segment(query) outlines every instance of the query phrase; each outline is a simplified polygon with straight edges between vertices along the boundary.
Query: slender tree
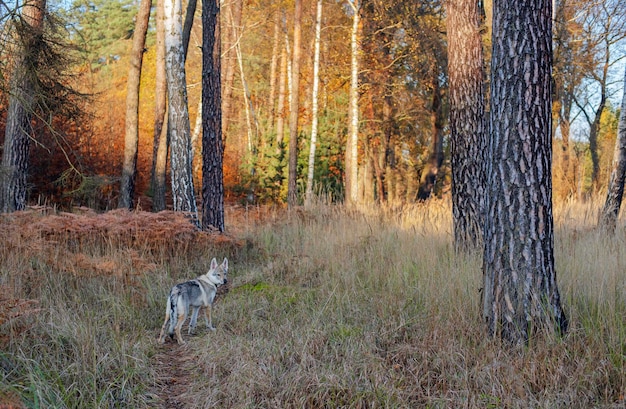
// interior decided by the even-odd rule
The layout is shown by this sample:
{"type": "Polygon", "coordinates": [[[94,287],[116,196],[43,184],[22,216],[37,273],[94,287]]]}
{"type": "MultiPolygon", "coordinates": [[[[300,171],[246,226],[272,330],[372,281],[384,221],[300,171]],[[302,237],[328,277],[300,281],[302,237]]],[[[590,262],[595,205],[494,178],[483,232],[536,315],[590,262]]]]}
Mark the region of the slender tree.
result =
{"type": "Polygon", "coordinates": [[[224,231],[223,169],[221,82],[221,58],[220,7],[219,0],[203,0],[202,5],[203,35],[202,103],[203,128],[202,145],[202,187],[203,199],[202,228],[206,230],[212,227],[222,232],[224,231]]]}
{"type": "Polygon", "coordinates": [[[290,112],[289,131],[289,155],[288,178],[288,204],[290,208],[297,204],[297,168],[298,146],[299,95],[300,58],[301,50],[301,33],[302,11],[302,0],[295,0],[294,27],[293,42],[292,65],[292,75],[290,112]]]}
{"type": "Polygon", "coordinates": [[[120,194],[118,208],[134,208],[135,183],[137,168],[138,144],[139,137],[138,126],[140,80],[145,43],[152,2],[152,0],[142,0],[137,14],[133,36],[133,43],[130,58],[130,65],[127,83],[125,130],[124,158],[121,181],[120,194]]]}
{"type": "Polygon", "coordinates": [[[321,32],[322,10],[323,5],[322,0],[318,0],[317,4],[315,33],[314,52],[313,86],[312,93],[312,118],[311,133],[310,148],[308,162],[308,170],[305,197],[305,205],[310,206],[313,194],[313,184],[316,144],[317,142],[318,115],[318,103],[319,81],[320,49],[321,32]]]}
{"type": "Polygon", "coordinates": [[[624,94],[622,99],[617,139],[615,145],[614,154],[608,187],[607,196],[605,203],[601,212],[599,221],[600,227],[605,229],[610,232],[614,232],[616,227],[618,217],[624,192],[624,185],[626,177],[626,73],[625,71],[624,82],[624,94]]]}
{"type": "Polygon", "coordinates": [[[43,42],[44,17],[46,8],[46,0],[27,0],[22,9],[21,16],[15,23],[16,45],[13,54],[13,67],[10,82],[9,104],[7,114],[2,161],[2,167],[0,171],[0,211],[5,212],[11,212],[25,209],[27,196],[27,181],[29,162],[30,140],[32,134],[31,121],[36,104],[38,80],[37,79],[38,61],[43,42]]]}
{"type": "Polygon", "coordinates": [[[484,63],[479,4],[472,0],[449,0],[447,4],[448,67],[449,83],[451,162],[452,168],[452,199],[455,248],[461,250],[482,247],[482,219],[484,203],[484,153],[486,146],[484,84],[484,63]]]}
{"type": "Polygon", "coordinates": [[[165,54],[168,96],[169,101],[168,108],[168,127],[171,139],[171,150],[170,154],[171,170],[172,197],[175,211],[189,212],[194,223],[198,225],[197,208],[193,184],[191,156],[191,135],[189,119],[185,69],[184,61],[185,61],[182,39],[182,7],[181,0],[165,0],[164,4],[165,26],[165,54]]]}
{"type": "Polygon", "coordinates": [[[346,172],[345,176],[346,180],[346,198],[349,204],[356,204],[358,200],[358,149],[359,127],[359,107],[358,100],[359,96],[358,87],[359,57],[359,45],[360,5],[359,0],[352,0],[348,2],[351,6],[353,14],[353,23],[351,33],[351,69],[349,118],[350,117],[349,133],[346,146],[346,172]]]}
{"type": "Polygon", "coordinates": [[[488,147],[486,216],[484,234],[484,266],[483,312],[490,334],[516,344],[528,342],[530,336],[541,330],[563,332],[567,330],[567,320],[563,310],[557,285],[554,258],[551,171],[551,42],[552,0],[540,0],[533,2],[510,2],[501,0],[494,3],[490,117],[491,125],[488,147]]]}

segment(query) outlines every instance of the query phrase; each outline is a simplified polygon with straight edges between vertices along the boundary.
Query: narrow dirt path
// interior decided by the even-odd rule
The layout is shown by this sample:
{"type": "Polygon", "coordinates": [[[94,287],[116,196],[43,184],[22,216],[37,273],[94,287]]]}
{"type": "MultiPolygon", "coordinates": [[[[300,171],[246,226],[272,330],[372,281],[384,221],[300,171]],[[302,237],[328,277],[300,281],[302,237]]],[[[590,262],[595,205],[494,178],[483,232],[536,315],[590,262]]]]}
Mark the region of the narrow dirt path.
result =
{"type": "Polygon", "coordinates": [[[159,351],[153,358],[157,374],[156,383],[154,393],[159,399],[159,408],[168,409],[181,409],[189,407],[186,398],[188,387],[192,381],[192,370],[193,364],[188,344],[181,346],[173,342],[168,342],[163,345],[159,345],[159,351]]]}

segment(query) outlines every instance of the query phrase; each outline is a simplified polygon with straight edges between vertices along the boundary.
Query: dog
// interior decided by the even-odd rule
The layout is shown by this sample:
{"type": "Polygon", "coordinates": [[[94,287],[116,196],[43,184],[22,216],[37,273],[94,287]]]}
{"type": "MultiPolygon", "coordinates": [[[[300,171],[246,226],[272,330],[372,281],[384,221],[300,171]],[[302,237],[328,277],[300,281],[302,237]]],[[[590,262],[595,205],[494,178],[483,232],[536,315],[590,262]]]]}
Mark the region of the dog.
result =
{"type": "Polygon", "coordinates": [[[193,280],[178,284],[171,288],[167,301],[165,319],[160,333],[159,340],[160,343],[165,343],[165,337],[166,333],[173,339],[175,333],[178,344],[182,345],[186,342],[182,339],[181,332],[183,324],[186,320],[190,309],[193,309],[188,330],[188,334],[192,334],[195,329],[200,308],[204,306],[204,312],[205,322],[208,329],[214,331],[215,329],[212,324],[212,307],[218,287],[227,284],[228,261],[226,257],[219,267],[214,257],[211,262],[209,271],[193,280]]]}

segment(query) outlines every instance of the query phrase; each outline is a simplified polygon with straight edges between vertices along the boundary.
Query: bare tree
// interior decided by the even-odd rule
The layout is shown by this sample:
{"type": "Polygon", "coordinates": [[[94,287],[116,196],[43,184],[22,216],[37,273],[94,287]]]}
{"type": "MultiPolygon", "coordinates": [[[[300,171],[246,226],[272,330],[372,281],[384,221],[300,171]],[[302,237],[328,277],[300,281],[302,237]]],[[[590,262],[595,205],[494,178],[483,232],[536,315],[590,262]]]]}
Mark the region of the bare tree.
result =
{"type": "Polygon", "coordinates": [[[484,84],[484,63],[479,3],[471,0],[448,0],[447,6],[448,64],[450,113],[450,132],[452,175],[452,199],[455,246],[457,250],[480,248],[482,244],[482,236],[484,197],[484,153],[486,146],[484,84]]]}
{"type": "Polygon", "coordinates": [[[347,202],[351,204],[356,204],[358,200],[358,150],[359,128],[359,106],[358,101],[359,97],[358,84],[359,62],[359,48],[360,5],[359,0],[349,0],[353,13],[353,23],[351,33],[351,70],[350,93],[350,105],[349,110],[350,122],[349,133],[346,146],[346,174],[345,172],[346,184],[345,188],[347,202]]]}
{"type": "Polygon", "coordinates": [[[318,0],[317,4],[315,33],[314,52],[313,86],[312,93],[312,116],[311,135],[309,156],[308,163],[308,170],[305,197],[305,205],[310,205],[312,200],[313,192],[313,184],[315,157],[317,139],[318,117],[318,103],[319,81],[320,49],[321,32],[322,10],[323,5],[322,0],[318,0]]]}
{"type": "Polygon", "coordinates": [[[625,71],[624,82],[624,94],[622,99],[617,139],[615,145],[614,154],[608,187],[607,196],[606,200],[600,215],[599,223],[600,227],[605,229],[610,232],[614,232],[616,227],[618,217],[624,192],[624,185],[626,177],[626,73],[625,71]]]}
{"type": "Polygon", "coordinates": [[[182,7],[181,0],[165,0],[164,4],[165,26],[165,56],[168,94],[169,101],[168,108],[168,127],[171,139],[171,147],[170,158],[171,164],[172,196],[175,211],[190,212],[193,223],[198,224],[197,209],[193,184],[191,156],[191,135],[189,119],[185,69],[185,61],[182,37],[182,7]]]}
{"type": "Polygon", "coordinates": [[[148,25],[152,3],[152,0],[142,0],[136,17],[132,48],[130,58],[130,65],[127,83],[125,130],[125,137],[124,158],[121,181],[120,196],[118,206],[120,208],[134,208],[135,183],[137,168],[138,144],[139,137],[138,126],[140,80],[142,68],[143,56],[148,25]]]}
{"type": "Polygon", "coordinates": [[[290,208],[297,204],[297,168],[298,146],[298,126],[299,114],[298,110],[299,102],[299,87],[300,65],[301,43],[302,2],[302,0],[295,0],[294,27],[293,42],[292,65],[292,75],[290,112],[289,131],[290,138],[289,143],[288,189],[288,204],[290,208]]]}
{"type": "Polygon", "coordinates": [[[206,230],[212,227],[222,232],[224,231],[223,166],[221,83],[221,50],[220,9],[219,0],[204,0],[202,4],[203,34],[202,106],[203,125],[202,148],[202,185],[203,201],[202,228],[206,230]]]}
{"type": "Polygon", "coordinates": [[[38,57],[43,41],[44,18],[46,7],[46,0],[27,0],[23,5],[21,16],[15,23],[16,46],[13,55],[13,67],[11,71],[9,103],[7,114],[2,162],[2,167],[0,171],[0,211],[5,212],[11,212],[25,209],[27,197],[27,181],[29,162],[30,140],[32,135],[31,120],[36,105],[38,57]]]}
{"type": "Polygon", "coordinates": [[[565,332],[568,324],[561,303],[554,264],[554,240],[552,206],[551,163],[551,56],[552,4],[550,0],[540,0],[535,2],[495,2],[493,16],[493,46],[491,72],[491,125],[488,148],[486,213],[484,235],[484,263],[483,313],[490,335],[504,339],[516,344],[527,342],[534,333],[541,331],[565,332]]]}

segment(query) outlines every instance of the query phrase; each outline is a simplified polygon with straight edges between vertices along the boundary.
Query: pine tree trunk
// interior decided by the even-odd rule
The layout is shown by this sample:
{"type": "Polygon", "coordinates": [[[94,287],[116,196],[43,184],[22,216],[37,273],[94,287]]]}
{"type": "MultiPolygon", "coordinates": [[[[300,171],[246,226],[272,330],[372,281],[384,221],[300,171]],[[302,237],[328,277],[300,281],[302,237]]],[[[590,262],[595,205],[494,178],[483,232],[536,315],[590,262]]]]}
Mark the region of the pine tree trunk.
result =
{"type": "Polygon", "coordinates": [[[322,0],[318,0],[317,5],[315,33],[314,52],[313,86],[312,93],[312,118],[311,133],[310,148],[308,162],[308,168],[306,189],[305,196],[305,205],[310,207],[312,200],[315,157],[317,138],[318,114],[319,71],[320,59],[321,22],[322,18],[322,9],[323,5],[322,0]]]}
{"type": "Polygon", "coordinates": [[[447,5],[448,64],[449,82],[451,162],[452,168],[452,200],[455,249],[461,250],[482,248],[482,235],[484,199],[485,188],[484,153],[486,147],[484,83],[484,64],[479,4],[471,0],[449,0],[447,5]]]}
{"type": "Polygon", "coordinates": [[[125,136],[124,158],[118,207],[132,209],[134,205],[135,186],[137,167],[138,145],[139,134],[138,129],[140,80],[146,36],[152,3],[152,0],[142,0],[136,18],[132,49],[130,57],[130,67],[127,82],[125,136]]]}
{"type": "Polygon", "coordinates": [[[526,343],[533,334],[540,331],[566,332],[567,321],[561,305],[554,264],[554,249],[551,172],[551,0],[540,0],[534,3],[522,2],[495,2],[494,7],[492,68],[491,75],[491,127],[488,148],[486,213],[484,235],[484,266],[483,312],[490,335],[518,344],[526,343]]]}
{"type": "Polygon", "coordinates": [[[613,233],[616,227],[624,192],[624,185],[626,177],[626,74],[625,72],[624,83],[625,89],[621,105],[617,139],[615,145],[614,154],[608,187],[607,196],[605,203],[600,215],[599,225],[607,231],[613,233]]]}
{"type": "Polygon", "coordinates": [[[169,144],[168,140],[166,119],[167,99],[167,90],[165,64],[165,53],[164,36],[165,38],[163,0],[157,0],[156,17],[156,28],[155,95],[155,106],[153,144],[153,154],[151,178],[151,183],[153,199],[152,209],[156,212],[165,210],[166,174],[167,153],[169,144]]]}
{"type": "Polygon", "coordinates": [[[351,72],[350,95],[350,125],[348,139],[346,147],[346,167],[345,171],[346,185],[346,198],[349,204],[353,205],[357,203],[359,195],[358,188],[358,149],[359,127],[359,106],[358,102],[359,94],[358,90],[359,50],[358,36],[360,23],[359,19],[360,5],[358,0],[352,0],[351,4],[353,12],[353,24],[351,32],[351,72]]]}
{"type": "Polygon", "coordinates": [[[206,230],[213,228],[223,232],[225,227],[224,223],[223,158],[222,131],[221,78],[220,7],[219,0],[204,0],[202,4],[203,34],[202,107],[203,125],[202,148],[202,195],[203,199],[202,228],[206,230]]]}
{"type": "Polygon", "coordinates": [[[184,54],[182,42],[182,9],[181,0],[165,0],[164,4],[165,26],[165,48],[166,68],[169,104],[168,109],[168,127],[171,139],[171,150],[170,154],[171,168],[171,177],[173,206],[175,211],[189,212],[193,222],[198,225],[197,210],[192,175],[190,129],[184,60],[184,54]]]}
{"type": "Polygon", "coordinates": [[[0,171],[0,212],[12,212],[25,209],[27,200],[27,181],[29,162],[30,138],[32,134],[31,119],[36,105],[35,84],[37,72],[37,62],[42,40],[46,0],[28,0],[23,5],[21,19],[16,24],[16,36],[17,44],[13,55],[14,59],[10,84],[9,99],[6,122],[2,162],[2,167],[0,171]]]}
{"type": "Polygon", "coordinates": [[[288,186],[288,203],[289,207],[293,207],[297,205],[297,168],[298,146],[299,93],[300,59],[301,47],[302,0],[295,0],[294,29],[292,64],[292,75],[290,112],[289,133],[290,137],[289,144],[288,186]]]}

